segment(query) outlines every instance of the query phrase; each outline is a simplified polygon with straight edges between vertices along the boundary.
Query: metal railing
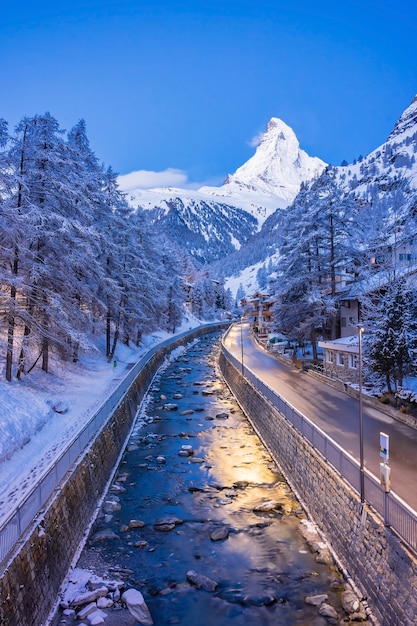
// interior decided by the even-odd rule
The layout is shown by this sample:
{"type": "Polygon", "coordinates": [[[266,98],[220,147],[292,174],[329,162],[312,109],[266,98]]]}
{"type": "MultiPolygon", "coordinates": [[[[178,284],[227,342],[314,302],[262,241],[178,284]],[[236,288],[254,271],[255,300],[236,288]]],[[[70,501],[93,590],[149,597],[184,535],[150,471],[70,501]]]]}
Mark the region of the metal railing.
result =
{"type": "Polygon", "coordinates": [[[148,351],[130,370],[77,434],[70,440],[64,450],[51,462],[37,482],[17,506],[0,523],[0,563],[7,556],[45,504],[48,499],[77,459],[111,416],[141,371],[156,353],[185,338],[205,329],[209,332],[221,326],[218,322],[201,326],[182,333],[157,344],[148,351]]]}
{"type": "MultiPolygon", "coordinates": [[[[269,386],[229,351],[223,343],[222,348],[223,352],[229,361],[233,363],[239,372],[243,371],[244,375],[265,397],[299,432],[322,456],[356,492],[360,494],[360,466],[359,461],[349,454],[335,441],[309,419],[290,404],[269,386]]],[[[393,491],[385,492],[376,476],[364,468],[365,476],[365,490],[366,502],[383,518],[385,525],[390,526],[400,538],[406,542],[413,550],[417,552],[417,513],[393,491]]]]}

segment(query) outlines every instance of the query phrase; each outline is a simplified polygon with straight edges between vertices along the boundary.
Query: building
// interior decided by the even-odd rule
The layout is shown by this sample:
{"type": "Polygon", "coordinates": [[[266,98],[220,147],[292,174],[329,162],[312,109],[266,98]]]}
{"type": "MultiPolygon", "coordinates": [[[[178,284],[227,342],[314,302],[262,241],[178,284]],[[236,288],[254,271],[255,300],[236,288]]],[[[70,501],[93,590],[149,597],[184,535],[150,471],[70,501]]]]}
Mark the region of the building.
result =
{"type": "Polygon", "coordinates": [[[350,383],[359,383],[359,341],[357,327],[355,330],[356,334],[338,339],[326,341],[319,341],[318,344],[323,350],[323,373],[327,376],[341,380],[350,383]]]}
{"type": "Polygon", "coordinates": [[[264,294],[257,290],[253,295],[242,300],[242,306],[254,333],[256,336],[259,343],[264,344],[266,343],[271,332],[272,310],[275,300],[270,294],[264,294]]]}

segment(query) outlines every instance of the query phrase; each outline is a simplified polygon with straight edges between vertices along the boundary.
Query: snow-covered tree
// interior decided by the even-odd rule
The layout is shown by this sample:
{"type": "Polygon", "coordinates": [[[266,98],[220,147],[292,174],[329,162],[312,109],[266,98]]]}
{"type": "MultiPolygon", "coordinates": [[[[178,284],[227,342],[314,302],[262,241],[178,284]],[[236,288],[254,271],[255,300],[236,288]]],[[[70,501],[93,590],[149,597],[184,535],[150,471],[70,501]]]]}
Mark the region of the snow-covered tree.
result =
{"type": "Polygon", "coordinates": [[[365,354],[368,367],[373,371],[384,378],[387,388],[390,393],[403,385],[403,377],[413,372],[415,375],[417,368],[417,305],[416,294],[407,287],[405,279],[400,279],[391,285],[381,299],[374,312],[373,325],[372,331],[365,342],[365,354]]]}
{"type": "Polygon", "coordinates": [[[265,264],[263,264],[258,270],[256,276],[259,288],[262,290],[266,288],[268,283],[268,276],[265,264]]]}
{"type": "Polygon", "coordinates": [[[240,307],[242,298],[244,298],[246,294],[246,293],[243,287],[242,283],[240,283],[236,293],[236,300],[235,305],[236,307],[240,307]]]}
{"type": "Polygon", "coordinates": [[[280,256],[276,270],[276,277],[271,285],[275,295],[277,303],[274,308],[274,325],[276,330],[298,339],[310,338],[314,350],[317,332],[326,329],[331,338],[336,338],[337,285],[347,261],[350,220],[350,204],[343,196],[336,184],[333,169],[329,167],[323,173],[311,186],[303,185],[294,203],[286,211],[282,222],[280,256]]]}

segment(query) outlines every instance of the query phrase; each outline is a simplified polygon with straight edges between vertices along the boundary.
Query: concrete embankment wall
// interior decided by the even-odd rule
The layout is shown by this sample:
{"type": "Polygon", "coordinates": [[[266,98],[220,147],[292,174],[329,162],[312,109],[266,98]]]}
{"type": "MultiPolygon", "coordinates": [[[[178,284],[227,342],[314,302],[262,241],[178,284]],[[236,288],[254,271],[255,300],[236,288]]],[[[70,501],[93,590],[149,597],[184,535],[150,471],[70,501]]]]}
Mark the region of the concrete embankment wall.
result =
{"type": "Polygon", "coordinates": [[[417,624],[417,561],[390,529],[384,526],[383,521],[366,506],[361,510],[358,496],[287,421],[241,374],[239,370],[221,353],[220,365],[224,378],[244,411],[286,477],[291,486],[333,550],[338,560],[368,603],[372,612],[382,626],[411,626],[417,624]]]}
{"type": "Polygon", "coordinates": [[[113,472],[131,430],[137,410],[155,374],[168,354],[178,346],[184,345],[196,337],[220,329],[220,327],[199,328],[155,353],[141,371],[120,404],[65,478],[33,523],[2,568],[0,575],[0,626],[40,626],[46,623],[56,604],[59,591],[73,560],[85,538],[86,532],[96,512],[98,504],[113,472]]]}

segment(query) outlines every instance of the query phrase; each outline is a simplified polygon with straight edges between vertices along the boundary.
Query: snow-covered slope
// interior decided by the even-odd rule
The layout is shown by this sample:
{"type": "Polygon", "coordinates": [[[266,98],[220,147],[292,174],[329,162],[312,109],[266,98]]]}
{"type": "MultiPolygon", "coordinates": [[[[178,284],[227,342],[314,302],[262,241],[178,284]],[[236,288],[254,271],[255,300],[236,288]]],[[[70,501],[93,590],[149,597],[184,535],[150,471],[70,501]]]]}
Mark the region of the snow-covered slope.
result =
{"type": "Polygon", "coordinates": [[[173,193],[169,196],[161,196],[157,190],[149,190],[141,197],[139,206],[150,211],[150,215],[153,223],[181,252],[191,256],[199,264],[208,264],[223,258],[241,247],[258,228],[258,223],[252,215],[241,209],[218,201],[217,199],[194,195],[173,193]]]}
{"type": "Polygon", "coordinates": [[[336,168],[339,183],[345,191],[353,190],[357,196],[365,197],[373,193],[382,194],[398,185],[400,181],[403,185],[406,181],[411,189],[417,189],[417,165],[416,161],[417,145],[417,95],[398,120],[386,141],[367,156],[348,166],[336,168]]]}

